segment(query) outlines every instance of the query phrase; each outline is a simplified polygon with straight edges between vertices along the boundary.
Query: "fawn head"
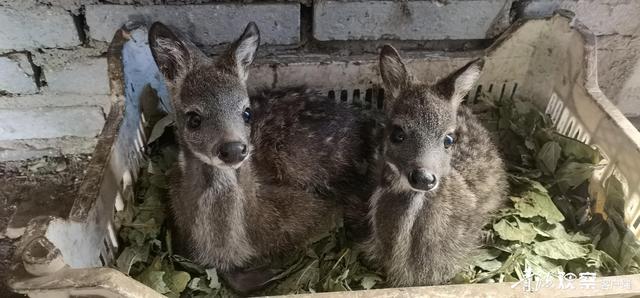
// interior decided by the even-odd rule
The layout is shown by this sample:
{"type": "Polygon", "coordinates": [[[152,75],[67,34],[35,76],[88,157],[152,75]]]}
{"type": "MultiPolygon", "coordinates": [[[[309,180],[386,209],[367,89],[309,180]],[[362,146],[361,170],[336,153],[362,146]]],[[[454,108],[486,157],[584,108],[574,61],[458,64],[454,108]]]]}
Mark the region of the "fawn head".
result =
{"type": "Polygon", "coordinates": [[[149,33],[149,46],[160,71],[164,76],[172,97],[178,138],[181,147],[203,162],[212,166],[238,168],[251,152],[250,135],[250,123],[252,116],[246,84],[248,76],[248,68],[253,61],[260,41],[260,33],[254,22],[249,23],[239,39],[232,43],[228,50],[216,60],[209,58],[190,41],[173,32],[167,26],[157,22],[151,26],[149,33]]]}
{"type": "Polygon", "coordinates": [[[424,84],[415,79],[405,66],[397,51],[389,45],[384,45],[380,55],[380,70],[385,91],[385,120],[383,152],[386,163],[397,175],[402,185],[416,191],[426,192],[437,188],[441,178],[446,177],[451,169],[450,164],[452,153],[456,145],[456,123],[457,113],[464,96],[468,93],[479,77],[483,65],[482,61],[475,60],[433,85],[424,84]]]}

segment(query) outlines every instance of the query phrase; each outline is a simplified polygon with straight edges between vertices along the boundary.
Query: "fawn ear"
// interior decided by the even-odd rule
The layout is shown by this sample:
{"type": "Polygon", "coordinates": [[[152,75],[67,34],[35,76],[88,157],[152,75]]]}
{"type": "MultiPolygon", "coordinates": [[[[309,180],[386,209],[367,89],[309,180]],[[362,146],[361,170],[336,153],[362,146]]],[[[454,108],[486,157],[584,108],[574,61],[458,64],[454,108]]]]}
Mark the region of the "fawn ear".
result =
{"type": "Polygon", "coordinates": [[[254,22],[250,22],[239,39],[234,42],[231,47],[227,58],[231,58],[237,74],[242,81],[246,81],[248,77],[248,69],[255,57],[257,49],[260,43],[260,33],[258,27],[254,22]]]}
{"type": "Polygon", "coordinates": [[[197,57],[205,57],[205,55],[190,41],[181,37],[173,32],[165,25],[159,22],[154,22],[149,30],[148,39],[151,52],[156,63],[160,71],[170,83],[175,83],[182,75],[183,77],[193,65],[197,57]]]}
{"type": "Polygon", "coordinates": [[[379,64],[383,85],[386,91],[389,96],[385,100],[385,104],[389,107],[393,106],[402,89],[408,86],[411,80],[411,75],[407,70],[398,53],[391,45],[384,45],[382,48],[379,59],[379,64]]]}
{"type": "Polygon", "coordinates": [[[485,61],[480,58],[469,63],[447,77],[441,80],[435,85],[440,94],[444,96],[450,100],[454,110],[457,110],[460,104],[479,78],[485,61]]]}

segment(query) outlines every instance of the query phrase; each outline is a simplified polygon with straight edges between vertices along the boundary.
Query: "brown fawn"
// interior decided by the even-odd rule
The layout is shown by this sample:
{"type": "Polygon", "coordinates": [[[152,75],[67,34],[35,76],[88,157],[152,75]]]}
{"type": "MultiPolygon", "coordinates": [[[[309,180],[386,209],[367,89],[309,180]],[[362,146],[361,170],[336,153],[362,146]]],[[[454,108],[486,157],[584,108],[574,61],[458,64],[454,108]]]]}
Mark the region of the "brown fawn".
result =
{"type": "Polygon", "coordinates": [[[383,138],[378,149],[378,186],[370,200],[369,218],[372,234],[366,246],[369,256],[380,264],[386,272],[388,282],[394,286],[408,286],[441,284],[453,277],[463,265],[466,257],[480,244],[481,229],[488,221],[488,214],[502,205],[506,197],[507,182],[502,160],[487,131],[472,114],[470,109],[461,103],[480,75],[483,63],[479,61],[472,62],[434,85],[427,85],[413,78],[394,48],[388,45],[383,47],[380,56],[380,70],[385,90],[385,116],[383,138]]]}
{"type": "Polygon", "coordinates": [[[357,205],[368,198],[367,158],[373,150],[367,141],[369,127],[366,120],[355,111],[317,94],[303,91],[274,92],[250,99],[247,90],[248,70],[255,57],[260,38],[257,26],[253,22],[248,25],[239,39],[232,44],[227,51],[216,59],[209,58],[192,43],[159,23],[154,23],[149,32],[149,44],[154,58],[168,86],[175,112],[175,129],[179,146],[178,170],[171,191],[171,207],[177,238],[185,248],[187,255],[200,264],[217,268],[238,291],[247,292],[260,287],[271,277],[267,274],[245,269],[270,257],[288,252],[321,231],[326,222],[346,200],[335,198],[347,198],[357,205]]]}

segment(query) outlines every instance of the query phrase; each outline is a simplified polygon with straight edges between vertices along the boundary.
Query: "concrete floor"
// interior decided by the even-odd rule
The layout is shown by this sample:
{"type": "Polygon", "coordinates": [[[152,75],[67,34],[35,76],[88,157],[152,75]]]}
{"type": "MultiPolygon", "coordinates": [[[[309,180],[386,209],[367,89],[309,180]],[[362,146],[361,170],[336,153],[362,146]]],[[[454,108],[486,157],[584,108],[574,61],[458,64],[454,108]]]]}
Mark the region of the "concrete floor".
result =
{"type": "Polygon", "coordinates": [[[69,212],[75,198],[75,194],[80,183],[89,160],[89,156],[79,155],[54,158],[45,158],[19,162],[8,162],[0,163],[0,297],[24,297],[10,292],[4,282],[10,266],[16,240],[12,240],[6,235],[7,227],[11,226],[17,228],[25,225],[31,218],[41,215],[51,215],[65,217],[69,212]]]}

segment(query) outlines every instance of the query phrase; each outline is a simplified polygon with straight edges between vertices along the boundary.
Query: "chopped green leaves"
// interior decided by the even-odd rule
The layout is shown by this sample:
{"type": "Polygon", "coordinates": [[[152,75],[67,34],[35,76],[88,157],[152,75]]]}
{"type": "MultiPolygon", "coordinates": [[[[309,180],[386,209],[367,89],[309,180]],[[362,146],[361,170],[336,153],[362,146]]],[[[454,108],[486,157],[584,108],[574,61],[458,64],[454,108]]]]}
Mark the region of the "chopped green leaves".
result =
{"type": "MultiPolygon", "coordinates": [[[[541,149],[538,151],[537,156],[538,167],[546,174],[551,174],[555,172],[557,166],[560,159],[562,150],[560,146],[557,142],[553,141],[549,141],[543,145],[541,149]]],[[[529,148],[531,146],[526,146],[529,148]]]]}
{"type": "Polygon", "coordinates": [[[470,259],[470,266],[457,275],[453,282],[474,282],[521,280],[526,264],[538,277],[559,271],[576,273],[588,271],[601,275],[632,273],[640,272],[640,246],[632,232],[628,230],[624,221],[624,194],[622,183],[613,175],[605,183],[607,220],[590,213],[589,205],[594,201],[589,197],[588,184],[595,170],[602,166],[601,154],[593,147],[555,132],[550,120],[539,112],[530,104],[508,99],[499,103],[492,117],[482,117],[499,123],[497,141],[503,151],[509,172],[511,205],[495,214],[492,223],[484,228],[493,237],[478,256],[470,259]],[[500,253],[489,255],[487,249],[500,253]]]}
{"type": "Polygon", "coordinates": [[[586,256],[590,251],[582,245],[565,239],[559,238],[561,239],[554,239],[538,242],[533,245],[533,250],[537,255],[546,257],[554,259],[567,260],[575,259],[577,258],[586,256]]]}

